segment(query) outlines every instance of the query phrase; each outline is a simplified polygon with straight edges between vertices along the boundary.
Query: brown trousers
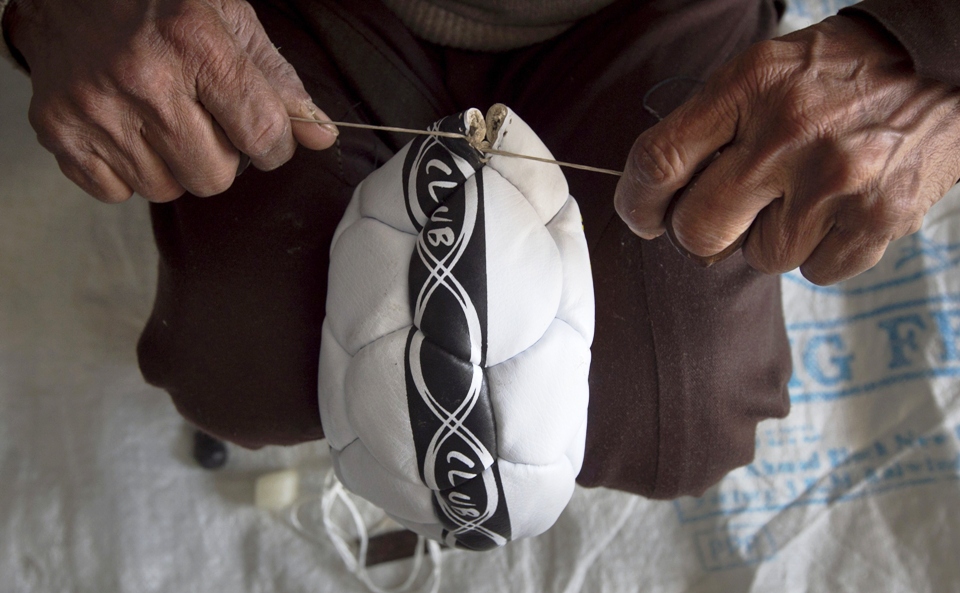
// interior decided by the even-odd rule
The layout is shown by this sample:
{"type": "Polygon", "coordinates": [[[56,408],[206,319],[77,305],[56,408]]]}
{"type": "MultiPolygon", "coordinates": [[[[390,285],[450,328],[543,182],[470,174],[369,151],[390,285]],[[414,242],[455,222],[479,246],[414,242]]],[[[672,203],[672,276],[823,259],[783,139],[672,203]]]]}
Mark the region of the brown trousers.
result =
{"type": "MultiPolygon", "coordinates": [[[[505,102],[527,121],[559,159],[621,169],[635,136],[657,121],[642,105],[643,95],[656,84],[671,78],[651,95],[649,105],[662,115],[681,103],[714,68],[772,31],[776,18],[773,0],[623,0],[583,21],[559,37],[537,45],[501,53],[471,52],[433,46],[414,37],[377,0],[255,0],[253,4],[271,39],[299,73],[317,105],[333,118],[418,128],[467,107],[505,102]]],[[[336,147],[320,153],[300,149],[290,163],[271,173],[249,170],[223,195],[202,199],[190,196],[152,208],[153,228],[160,253],[159,282],[154,309],[137,349],[145,379],[167,390],[183,416],[209,433],[248,447],[295,443],[323,437],[317,403],[317,369],[331,236],[357,183],[391,156],[410,137],[343,129],[336,147]]],[[[568,170],[569,187],[581,206],[593,267],[597,307],[586,454],[580,484],[616,488],[658,498],[700,493],[732,469],[753,459],[756,422],[787,414],[790,364],[778,279],[753,272],[738,255],[706,271],[686,261],[662,239],[646,242],[632,235],[615,214],[612,199],[616,178],[568,170]]]]}

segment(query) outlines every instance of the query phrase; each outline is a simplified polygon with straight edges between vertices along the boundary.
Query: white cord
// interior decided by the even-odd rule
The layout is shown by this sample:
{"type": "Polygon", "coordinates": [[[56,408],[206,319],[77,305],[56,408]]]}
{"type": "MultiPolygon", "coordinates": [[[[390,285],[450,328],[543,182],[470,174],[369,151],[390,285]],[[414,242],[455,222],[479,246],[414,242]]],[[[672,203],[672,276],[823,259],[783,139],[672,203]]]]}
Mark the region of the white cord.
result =
{"type": "MultiPolygon", "coordinates": [[[[366,560],[369,543],[369,533],[362,515],[357,506],[331,469],[326,476],[324,483],[324,491],[321,496],[302,499],[292,506],[289,513],[289,521],[298,532],[308,539],[317,543],[323,543],[314,532],[305,528],[300,516],[302,510],[309,504],[314,504],[319,501],[321,505],[324,529],[347,569],[359,579],[373,593],[405,593],[413,587],[422,569],[425,548],[431,559],[433,566],[430,578],[432,582],[429,593],[437,593],[440,586],[442,568],[440,546],[434,541],[419,535],[414,552],[413,564],[406,580],[395,588],[384,588],[373,582],[366,565],[366,560]],[[351,535],[333,521],[332,510],[338,501],[343,505],[351,518],[359,540],[357,553],[355,556],[349,542],[351,535]]],[[[371,528],[376,528],[379,523],[371,528]]]]}

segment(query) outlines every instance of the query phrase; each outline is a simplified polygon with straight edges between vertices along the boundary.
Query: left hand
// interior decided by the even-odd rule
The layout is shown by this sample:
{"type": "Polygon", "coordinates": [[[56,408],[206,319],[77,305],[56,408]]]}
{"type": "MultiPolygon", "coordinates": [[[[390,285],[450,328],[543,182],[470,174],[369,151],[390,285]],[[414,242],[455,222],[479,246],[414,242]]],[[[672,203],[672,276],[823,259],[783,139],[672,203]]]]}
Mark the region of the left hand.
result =
{"type": "Polygon", "coordinates": [[[616,192],[616,210],[636,234],[650,239],[664,232],[664,216],[670,202],[679,191],[672,220],[676,239],[691,253],[706,257],[720,252],[749,230],[742,252],[748,263],[760,271],[779,274],[799,267],[805,277],[816,284],[830,284],[861,273],[876,264],[891,241],[918,230],[928,209],[960,178],[960,89],[916,75],[906,51],[865,20],[839,16],[776,40],[759,43],[723,67],[698,94],[636,140],[616,192]]]}

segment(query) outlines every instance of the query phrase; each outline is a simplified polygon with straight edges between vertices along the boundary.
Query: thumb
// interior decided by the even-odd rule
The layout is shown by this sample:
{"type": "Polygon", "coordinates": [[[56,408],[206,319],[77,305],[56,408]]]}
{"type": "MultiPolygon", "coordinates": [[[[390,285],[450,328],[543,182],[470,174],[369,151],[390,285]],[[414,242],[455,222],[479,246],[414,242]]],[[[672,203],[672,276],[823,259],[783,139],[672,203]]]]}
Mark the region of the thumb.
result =
{"type": "MultiPolygon", "coordinates": [[[[239,43],[245,50],[252,62],[259,68],[266,79],[280,97],[289,116],[323,120],[330,119],[324,112],[315,106],[293,66],[283,57],[267,35],[252,6],[244,0],[229,0],[223,4],[223,15],[236,34],[239,43]]],[[[338,132],[335,126],[293,121],[292,126],[293,135],[299,143],[310,149],[319,150],[328,148],[335,142],[338,132]]]]}

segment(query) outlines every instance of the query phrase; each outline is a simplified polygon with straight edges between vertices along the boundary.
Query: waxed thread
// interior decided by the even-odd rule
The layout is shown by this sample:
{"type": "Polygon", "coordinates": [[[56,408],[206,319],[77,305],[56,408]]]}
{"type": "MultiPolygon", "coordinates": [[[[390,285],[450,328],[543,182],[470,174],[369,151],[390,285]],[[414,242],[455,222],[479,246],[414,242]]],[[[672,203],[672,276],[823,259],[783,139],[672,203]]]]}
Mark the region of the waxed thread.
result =
{"type": "Polygon", "coordinates": [[[423,130],[398,127],[314,119],[290,116],[290,120],[325,125],[331,125],[339,127],[365,129],[407,134],[423,135],[463,140],[482,153],[514,158],[518,158],[558,165],[564,167],[617,176],[622,176],[623,172],[614,170],[533,156],[494,149],[481,143],[477,143],[467,135],[458,133],[433,130],[423,130]]]}
{"type": "MultiPolygon", "coordinates": [[[[341,127],[384,131],[405,134],[424,135],[465,140],[473,147],[482,153],[503,156],[513,158],[521,158],[571,168],[621,177],[624,172],[615,170],[527,155],[494,149],[483,143],[478,143],[466,135],[452,132],[416,129],[349,122],[290,116],[290,120],[323,125],[332,125],[341,127]]],[[[662,87],[670,83],[679,81],[690,82],[700,85],[706,84],[702,80],[687,76],[675,76],[660,81],[645,92],[642,101],[642,108],[656,118],[658,122],[664,119],[648,102],[652,94],[662,87]]],[[[338,137],[337,141],[338,161],[342,158],[340,154],[338,137]]],[[[355,104],[351,110],[356,108],[355,104]]]]}

